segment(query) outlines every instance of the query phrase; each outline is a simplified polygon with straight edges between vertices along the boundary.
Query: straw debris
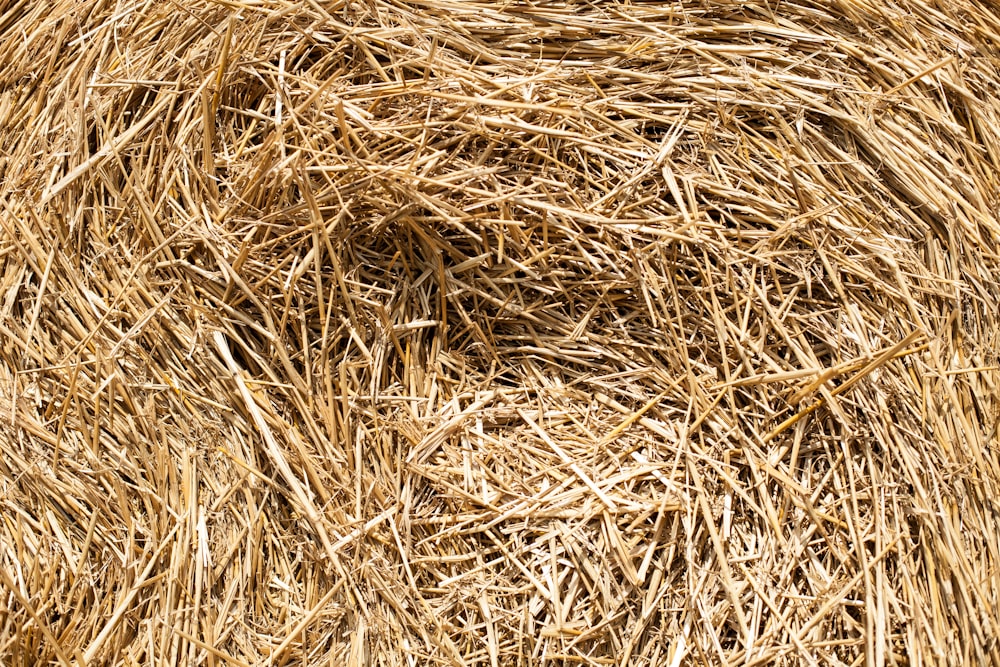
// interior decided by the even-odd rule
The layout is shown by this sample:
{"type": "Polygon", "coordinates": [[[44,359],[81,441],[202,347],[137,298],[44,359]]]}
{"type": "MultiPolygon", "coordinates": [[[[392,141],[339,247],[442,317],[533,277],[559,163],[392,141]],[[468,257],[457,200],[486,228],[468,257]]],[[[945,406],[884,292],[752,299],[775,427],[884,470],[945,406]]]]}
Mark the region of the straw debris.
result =
{"type": "Polygon", "coordinates": [[[393,0],[10,1],[0,5],[0,662],[10,665],[373,665],[1000,664],[1000,10],[987,0],[732,2],[393,0]]]}

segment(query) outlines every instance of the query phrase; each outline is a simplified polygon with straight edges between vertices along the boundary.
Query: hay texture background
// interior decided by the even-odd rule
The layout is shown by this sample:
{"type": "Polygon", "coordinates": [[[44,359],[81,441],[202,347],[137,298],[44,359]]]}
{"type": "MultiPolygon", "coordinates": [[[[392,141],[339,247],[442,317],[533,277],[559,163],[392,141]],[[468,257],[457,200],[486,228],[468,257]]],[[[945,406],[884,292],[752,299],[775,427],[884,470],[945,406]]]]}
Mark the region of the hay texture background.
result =
{"type": "Polygon", "coordinates": [[[0,655],[3,665],[764,665],[1000,665],[1000,325],[1000,8],[988,0],[482,2],[475,0],[8,0],[0,3],[0,655]]]}

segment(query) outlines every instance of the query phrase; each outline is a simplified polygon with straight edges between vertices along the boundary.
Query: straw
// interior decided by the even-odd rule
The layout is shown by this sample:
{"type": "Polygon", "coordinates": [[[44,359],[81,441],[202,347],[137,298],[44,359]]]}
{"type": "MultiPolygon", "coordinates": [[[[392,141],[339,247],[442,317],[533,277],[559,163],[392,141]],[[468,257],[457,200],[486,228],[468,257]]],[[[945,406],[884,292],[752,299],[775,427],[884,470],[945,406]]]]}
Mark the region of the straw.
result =
{"type": "Polygon", "coordinates": [[[1000,183],[1000,10],[984,0],[869,2],[482,2],[478,0],[185,0],[0,2],[0,663],[14,665],[427,665],[1000,664],[1000,183]]]}

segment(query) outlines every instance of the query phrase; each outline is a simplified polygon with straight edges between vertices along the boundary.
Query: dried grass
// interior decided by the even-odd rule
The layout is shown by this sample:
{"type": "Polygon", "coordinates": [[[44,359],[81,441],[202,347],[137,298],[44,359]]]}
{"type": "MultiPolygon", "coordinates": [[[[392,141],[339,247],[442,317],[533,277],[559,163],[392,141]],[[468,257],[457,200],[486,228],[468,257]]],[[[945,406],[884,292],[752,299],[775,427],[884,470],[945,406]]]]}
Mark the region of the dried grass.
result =
{"type": "Polygon", "coordinates": [[[1000,10],[989,0],[733,2],[486,2],[470,0],[9,0],[0,4],[0,656],[4,665],[381,665],[1000,664],[1000,323],[1000,10]]]}

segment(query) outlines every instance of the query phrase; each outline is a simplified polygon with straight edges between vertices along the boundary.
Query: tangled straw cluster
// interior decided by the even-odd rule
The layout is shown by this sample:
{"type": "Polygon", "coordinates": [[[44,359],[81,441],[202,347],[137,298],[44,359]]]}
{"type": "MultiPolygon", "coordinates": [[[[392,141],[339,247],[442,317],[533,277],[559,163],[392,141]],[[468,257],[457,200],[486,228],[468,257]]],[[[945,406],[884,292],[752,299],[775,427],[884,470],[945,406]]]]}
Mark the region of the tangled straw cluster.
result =
{"type": "Polygon", "coordinates": [[[1000,10],[989,0],[656,1],[304,0],[13,0],[0,5],[0,662],[11,665],[381,665],[1000,664],[1000,323],[1000,10]]]}

